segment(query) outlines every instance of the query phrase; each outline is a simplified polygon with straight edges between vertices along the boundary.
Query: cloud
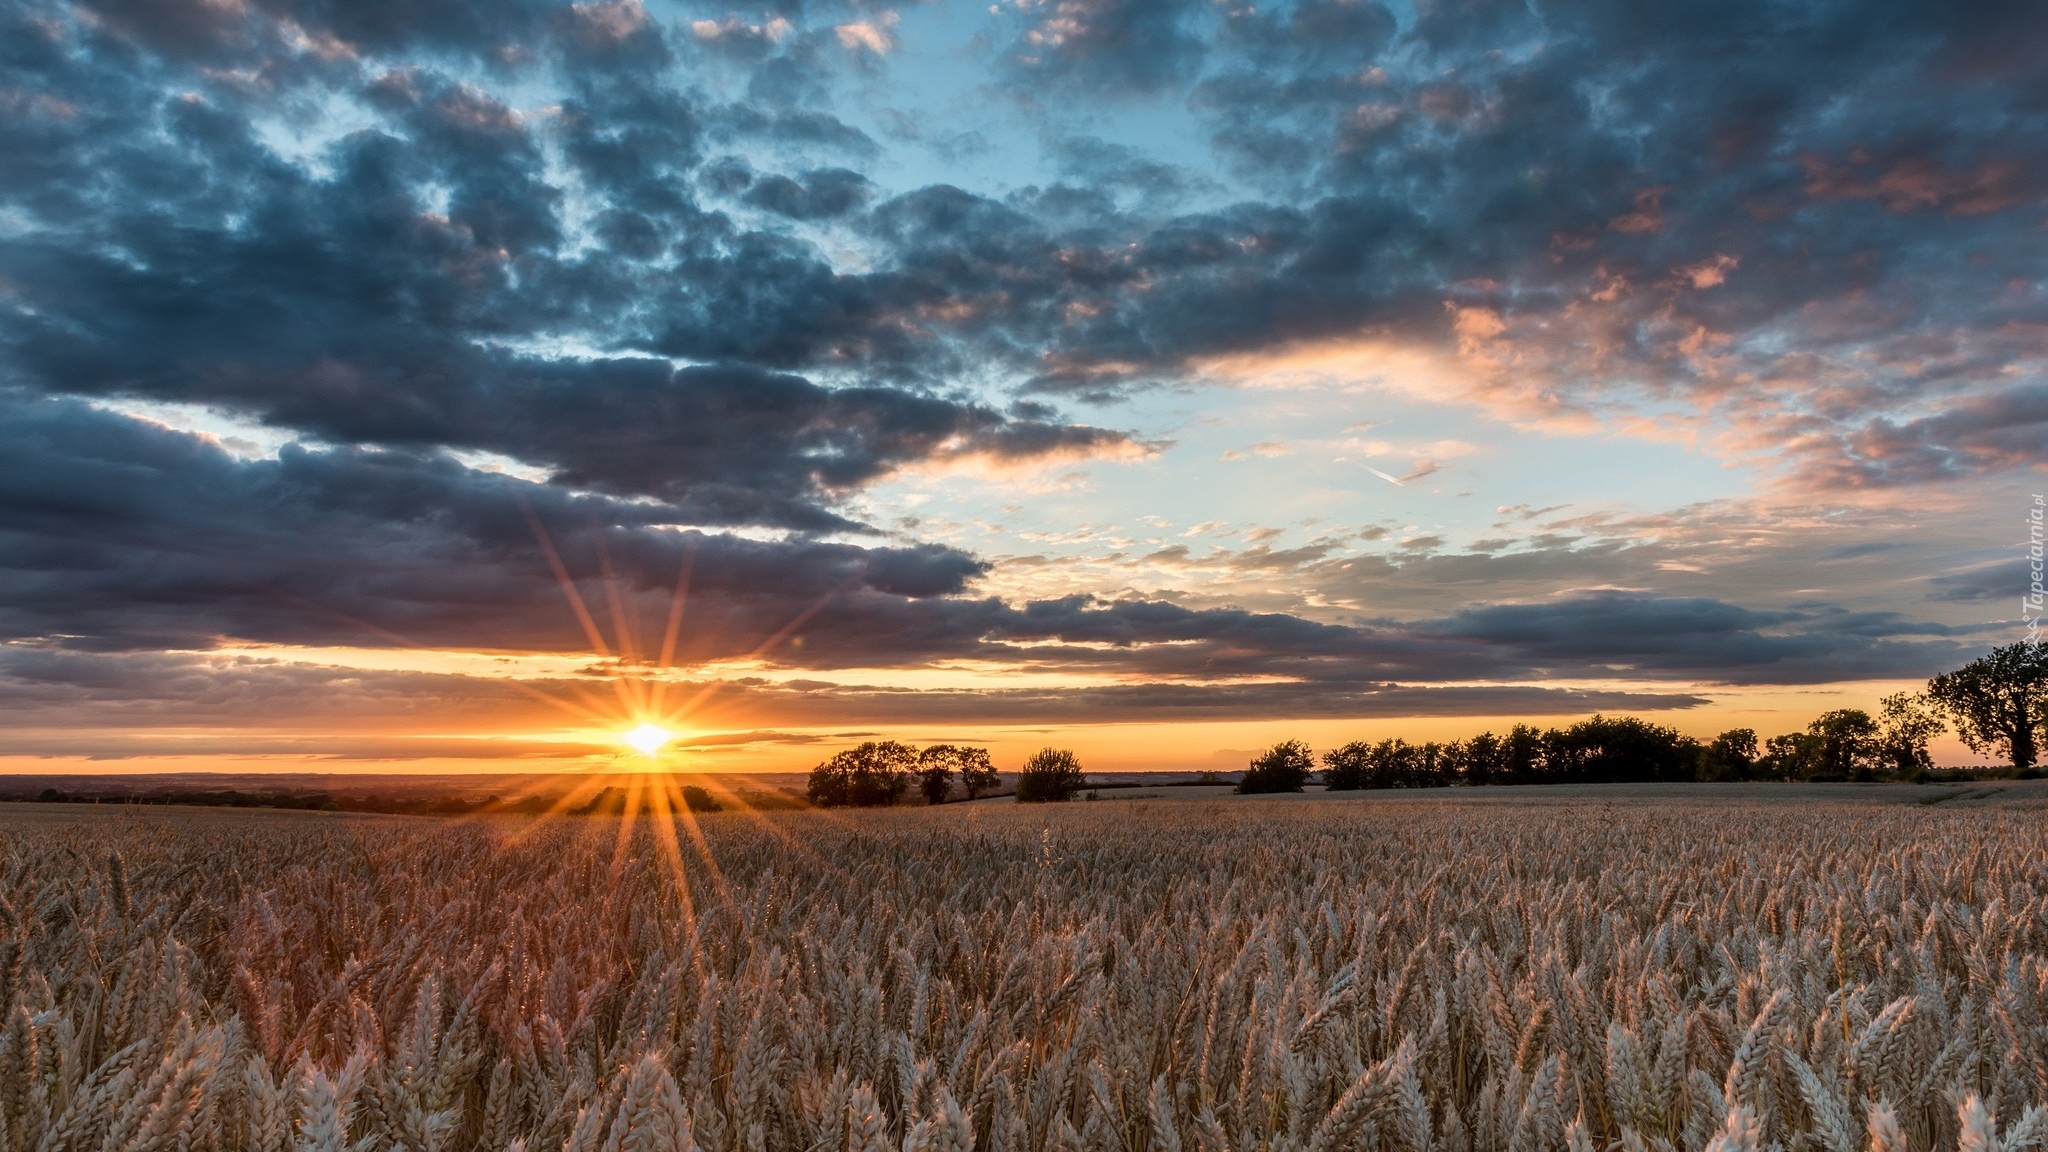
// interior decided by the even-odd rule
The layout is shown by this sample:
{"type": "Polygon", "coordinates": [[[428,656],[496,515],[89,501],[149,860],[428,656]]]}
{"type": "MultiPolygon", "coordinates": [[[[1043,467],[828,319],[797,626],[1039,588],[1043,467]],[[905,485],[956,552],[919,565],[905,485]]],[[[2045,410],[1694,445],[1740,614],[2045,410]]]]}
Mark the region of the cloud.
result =
{"type": "MultiPolygon", "coordinates": [[[[150,653],[95,653],[0,646],[0,698],[16,721],[10,750],[27,755],[106,754],[151,750],[155,731],[166,725],[205,725],[219,733],[209,739],[178,742],[185,754],[293,754],[325,756],[517,759],[610,751],[585,742],[503,737],[532,729],[537,706],[549,721],[558,717],[535,697],[573,705],[587,694],[587,685],[541,679],[518,682],[471,675],[362,669],[235,656],[150,653]],[[378,732],[350,731],[373,721],[378,732]],[[466,732],[494,737],[464,740],[466,732]]],[[[1699,707],[1703,698],[1683,692],[1590,691],[1570,688],[1365,685],[1337,692],[1305,684],[1149,684],[980,690],[916,689],[817,682],[780,683],[747,678],[721,681],[686,680],[667,683],[670,699],[703,701],[703,716],[725,726],[819,727],[836,725],[1011,724],[1484,715],[1677,710],[1699,707]]],[[[750,738],[803,739],[757,731],[750,738]]]]}
{"type": "Polygon", "coordinates": [[[207,648],[223,639],[288,644],[389,644],[583,652],[593,647],[552,576],[536,523],[588,606],[619,596],[627,639],[646,652],[685,566],[693,620],[678,657],[690,662],[749,656],[817,669],[919,665],[946,657],[1176,681],[1274,677],[1329,685],[1617,675],[1781,682],[1923,673],[1964,651],[1950,630],[1886,616],[1804,608],[1765,613],[1711,600],[1603,593],[1545,603],[1474,608],[1434,620],[1352,626],[1238,609],[1195,609],[1160,600],[1076,597],[1011,604],[971,594],[985,563],[939,546],[868,548],[803,540],[755,540],[676,529],[675,507],[574,492],[468,468],[443,455],[289,446],[274,460],[237,460],[204,440],[73,403],[42,401],[12,407],[0,479],[0,531],[13,562],[4,574],[0,636],[80,648],[207,648]]]}
{"type": "Polygon", "coordinates": [[[1192,27],[1201,11],[1184,0],[1020,0],[1016,8],[1025,23],[1007,49],[1007,61],[1020,78],[1034,83],[1049,79],[1087,90],[1149,92],[1190,79],[1204,56],[1205,44],[1192,27]]]}
{"type": "Polygon", "coordinates": [[[866,51],[878,56],[886,55],[896,47],[895,27],[900,19],[895,11],[885,11],[878,18],[838,25],[834,31],[840,43],[848,49],[866,51]]]}
{"type": "Polygon", "coordinates": [[[803,175],[802,181],[783,176],[771,176],[753,184],[744,198],[749,203],[797,220],[819,220],[842,216],[863,206],[872,194],[873,185],[861,174],[843,168],[816,169],[803,175]]]}
{"type": "MultiPolygon", "coordinates": [[[[2040,5],[1678,3],[1650,9],[1604,1],[1434,0],[1407,17],[1369,0],[1214,6],[1175,0],[1048,0],[1006,7],[981,45],[1027,105],[1052,177],[1005,192],[915,181],[861,125],[907,29],[877,9],[778,6],[750,20],[708,8],[657,21],[638,3],[27,0],[0,20],[0,543],[0,633],[46,652],[200,649],[225,637],[280,643],[395,642],[573,651],[587,645],[527,521],[530,510],[593,605],[609,565],[627,617],[659,620],[686,561],[706,624],[688,637],[691,659],[764,657],[820,670],[978,659],[1130,679],[1099,698],[1151,715],[1231,697],[1304,710],[1399,696],[1385,685],[1544,677],[1794,683],[1929,671],[1975,641],[1873,606],[1869,582],[1817,605],[1812,575],[1855,563],[1752,523],[1518,521],[1470,551],[1418,525],[1399,549],[1162,550],[1152,562],[1225,580],[1235,600],[1184,589],[1073,600],[986,595],[991,560],[914,539],[884,547],[853,510],[863,489],[910,472],[1017,470],[1156,454],[1164,441],[1061,416],[1048,399],[1100,404],[1192,380],[1398,393],[1420,404],[1465,406],[1525,427],[1682,439],[1776,478],[1775,499],[1883,504],[1885,489],[2001,484],[2040,467],[2048,336],[2037,244],[2048,186],[2038,69],[2048,27],[2040,5]],[[241,457],[87,403],[211,407],[268,427],[285,448],[241,457]],[[487,458],[548,477],[538,485],[464,464],[487,458]],[[1193,123],[1171,149],[1127,131],[1193,123]]],[[[1951,605],[1989,594],[1981,574],[1931,552],[1898,559],[1899,578],[1951,605]]],[[[1422,479],[1470,444],[1387,442],[1394,481],[1422,479]]],[[[955,150],[978,138],[902,114],[883,123],[955,150]]],[[[1025,144],[977,122],[985,158],[1025,144]]]]}
{"type": "Polygon", "coordinates": [[[507,649],[582,650],[589,645],[556,585],[534,525],[540,526],[592,605],[604,602],[606,568],[638,615],[660,621],[679,571],[688,564],[698,600],[717,611],[686,647],[698,658],[745,653],[827,598],[878,603],[960,593],[985,570],[981,561],[934,545],[874,549],[808,540],[756,540],[671,527],[691,523],[689,505],[590,494],[470,468],[439,452],[288,446],[273,459],[237,460],[203,439],[67,401],[15,401],[0,422],[0,533],[12,562],[0,574],[0,637],[58,639],[71,646],[205,648],[224,638],[291,644],[392,643],[507,649]]]}

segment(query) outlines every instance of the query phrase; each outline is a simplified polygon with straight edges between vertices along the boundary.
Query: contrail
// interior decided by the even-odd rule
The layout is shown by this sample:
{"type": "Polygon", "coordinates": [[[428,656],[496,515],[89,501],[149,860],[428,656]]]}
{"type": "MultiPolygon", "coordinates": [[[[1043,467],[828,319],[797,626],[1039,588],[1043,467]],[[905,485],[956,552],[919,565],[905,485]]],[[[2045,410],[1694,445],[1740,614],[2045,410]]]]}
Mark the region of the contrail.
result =
{"type": "Polygon", "coordinates": [[[1403,481],[1377,469],[1370,466],[1363,466],[1368,471],[1380,478],[1398,487],[1405,487],[1403,481]]]}

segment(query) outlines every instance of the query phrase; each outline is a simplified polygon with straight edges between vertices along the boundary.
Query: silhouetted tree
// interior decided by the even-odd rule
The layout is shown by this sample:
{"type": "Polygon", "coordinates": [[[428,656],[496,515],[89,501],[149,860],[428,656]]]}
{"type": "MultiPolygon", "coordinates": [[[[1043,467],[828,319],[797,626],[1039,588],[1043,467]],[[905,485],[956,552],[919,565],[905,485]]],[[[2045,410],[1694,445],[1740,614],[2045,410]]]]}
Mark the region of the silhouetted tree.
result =
{"type": "Polygon", "coordinates": [[[1413,750],[1405,766],[1399,787],[1436,788],[1449,786],[1451,774],[1449,768],[1452,757],[1451,746],[1434,742],[1427,742],[1413,750]]]}
{"type": "Polygon", "coordinates": [[[1757,736],[1753,729],[1740,728],[1724,731],[1702,750],[1700,776],[1705,779],[1720,781],[1739,781],[1754,778],[1759,751],[1757,736]]]}
{"type": "Polygon", "coordinates": [[[1360,741],[1353,741],[1324,754],[1322,761],[1324,768],[1324,783],[1327,790],[1334,791],[1358,790],[1366,787],[1372,746],[1360,741]]]}
{"type": "Polygon", "coordinates": [[[1313,751],[1303,742],[1291,740],[1279,743],[1253,759],[1234,791],[1239,794],[1301,792],[1315,767],[1313,751]]]}
{"type": "Polygon", "coordinates": [[[1502,739],[1487,731],[1456,746],[1455,765],[1464,782],[1471,786],[1483,786],[1504,782],[1507,774],[1506,747],[1502,739]]]}
{"type": "Polygon", "coordinates": [[[2023,641],[1999,648],[1958,670],[1930,679],[1926,694],[1935,707],[1953,723],[1964,742],[1980,754],[2002,756],[2018,771],[2034,768],[2043,739],[2048,739],[2048,641],[2023,641]]]}
{"type": "Polygon", "coordinates": [[[1410,746],[1400,737],[1381,741],[1373,746],[1368,762],[1367,788],[1386,789],[1400,786],[1411,755],[1410,746]]]}
{"type": "Polygon", "coordinates": [[[974,799],[986,792],[991,792],[1000,786],[1000,775],[994,767],[985,748],[963,748],[959,769],[963,786],[969,798],[974,799]]]}
{"type": "Polygon", "coordinates": [[[1946,725],[1925,697],[1914,693],[1900,692],[1881,699],[1876,758],[1886,769],[1908,778],[1917,777],[1933,767],[1927,745],[1929,740],[1943,731],[1946,725]]]}
{"type": "Polygon", "coordinates": [[[1071,799],[1072,794],[1086,785],[1085,776],[1078,758],[1070,750],[1047,748],[1036,753],[1025,762],[1021,769],[1016,795],[1017,802],[1063,802],[1071,799]]]}
{"type": "Polygon", "coordinates": [[[1542,734],[1531,725],[1517,724],[1510,731],[1503,743],[1501,761],[1501,777],[1495,782],[1511,784],[1542,783],[1542,734]]]}
{"type": "Polygon", "coordinates": [[[1821,738],[1810,733],[1792,733],[1769,738],[1765,744],[1765,752],[1758,762],[1759,773],[1769,778],[1784,780],[1800,780],[1812,778],[1822,773],[1821,738]]]}
{"type": "Polygon", "coordinates": [[[1669,781],[1693,779],[1698,758],[1698,744],[1675,730],[1633,717],[1608,717],[1597,715],[1567,727],[1544,732],[1542,739],[1543,763],[1542,781],[1549,783],[1669,781]]]}
{"type": "Polygon", "coordinates": [[[1872,779],[1878,750],[1878,730],[1875,721],[1861,709],[1839,709],[1824,713],[1809,724],[1807,732],[1818,740],[1815,750],[1820,777],[1838,779],[1872,779]]]}
{"type": "Polygon", "coordinates": [[[867,742],[841,752],[812,770],[806,792],[812,802],[824,807],[849,806],[885,806],[894,804],[908,788],[910,774],[918,765],[918,752],[908,745],[893,741],[867,742]]]}
{"type": "Polygon", "coordinates": [[[927,748],[921,757],[916,771],[920,791],[929,805],[944,804],[951,794],[953,771],[949,763],[944,760],[936,760],[930,757],[931,748],[927,748]]]}
{"type": "Polygon", "coordinates": [[[920,789],[931,803],[943,803],[949,794],[951,778],[956,772],[970,800],[999,786],[1000,778],[993,767],[986,749],[946,744],[928,746],[921,754],[919,762],[920,789]]]}
{"type": "Polygon", "coordinates": [[[705,813],[721,811],[722,805],[705,789],[696,785],[684,785],[681,790],[681,797],[684,808],[688,811],[705,813]]]}

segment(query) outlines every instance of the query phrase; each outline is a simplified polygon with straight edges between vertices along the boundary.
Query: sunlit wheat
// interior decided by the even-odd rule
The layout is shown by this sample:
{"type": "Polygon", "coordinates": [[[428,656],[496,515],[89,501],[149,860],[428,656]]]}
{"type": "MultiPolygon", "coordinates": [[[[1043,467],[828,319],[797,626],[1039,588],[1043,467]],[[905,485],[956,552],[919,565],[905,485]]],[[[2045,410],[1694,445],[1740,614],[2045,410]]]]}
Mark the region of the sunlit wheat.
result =
{"type": "Polygon", "coordinates": [[[2048,860],[2040,811],[1730,803],[1524,809],[1428,801],[1119,804],[704,816],[684,832],[596,819],[467,822],[213,815],[0,818],[0,1152],[131,1149],[942,1152],[1052,1150],[1483,1152],[2048,1152],[2048,860]]]}

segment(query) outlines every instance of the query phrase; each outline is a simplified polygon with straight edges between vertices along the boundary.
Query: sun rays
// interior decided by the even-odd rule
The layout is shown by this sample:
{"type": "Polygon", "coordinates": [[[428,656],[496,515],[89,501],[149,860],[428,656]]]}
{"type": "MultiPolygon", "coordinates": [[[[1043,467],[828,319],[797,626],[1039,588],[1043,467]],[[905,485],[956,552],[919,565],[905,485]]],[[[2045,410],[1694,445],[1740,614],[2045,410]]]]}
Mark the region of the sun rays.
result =
{"type": "MultiPolygon", "coordinates": [[[[540,799],[547,806],[508,830],[512,841],[524,840],[557,819],[617,820],[613,867],[619,872],[649,844],[668,867],[688,920],[696,916],[692,892],[726,900],[726,881],[698,819],[705,808],[719,810],[768,830],[796,856],[813,858],[808,847],[768,820],[746,792],[705,767],[695,746],[707,708],[722,685],[715,680],[696,686],[682,699],[671,699],[672,675],[701,646],[688,643],[689,597],[697,549],[686,544],[661,620],[659,646],[641,643],[653,630],[634,624],[636,604],[600,533],[592,540],[602,601],[586,597],[584,586],[532,507],[521,509],[592,655],[602,662],[603,674],[581,683],[556,683],[551,690],[525,683],[518,689],[539,703],[575,719],[580,729],[605,733],[602,742],[618,749],[600,768],[536,780],[496,808],[503,814],[540,799]]],[[[841,590],[844,584],[822,595],[760,641],[746,657],[757,660],[788,641],[841,590]]],[[[493,811],[486,808],[468,819],[493,819],[493,811]]]]}
{"type": "Polygon", "coordinates": [[[621,734],[619,738],[622,743],[638,752],[642,757],[657,758],[666,746],[676,739],[676,733],[653,723],[644,722],[621,734]]]}

